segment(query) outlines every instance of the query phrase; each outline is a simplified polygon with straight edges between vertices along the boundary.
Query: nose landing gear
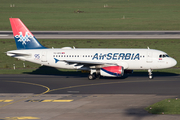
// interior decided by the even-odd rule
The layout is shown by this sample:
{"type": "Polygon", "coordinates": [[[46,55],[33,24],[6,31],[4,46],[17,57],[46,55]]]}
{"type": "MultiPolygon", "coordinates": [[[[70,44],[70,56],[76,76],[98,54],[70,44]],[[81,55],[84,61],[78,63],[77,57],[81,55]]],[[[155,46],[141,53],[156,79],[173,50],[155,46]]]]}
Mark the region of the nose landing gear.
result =
{"type": "Polygon", "coordinates": [[[150,69],[148,69],[149,77],[149,79],[153,79],[152,70],[150,69]]]}

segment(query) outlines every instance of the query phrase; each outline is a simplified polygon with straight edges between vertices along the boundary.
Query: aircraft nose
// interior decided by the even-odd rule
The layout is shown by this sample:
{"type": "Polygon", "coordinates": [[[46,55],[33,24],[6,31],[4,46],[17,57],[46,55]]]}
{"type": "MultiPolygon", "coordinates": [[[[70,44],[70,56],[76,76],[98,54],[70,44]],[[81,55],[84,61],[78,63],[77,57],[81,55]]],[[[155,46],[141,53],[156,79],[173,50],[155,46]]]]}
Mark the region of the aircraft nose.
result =
{"type": "Polygon", "coordinates": [[[172,67],[176,65],[177,63],[177,61],[176,60],[172,58],[171,63],[171,65],[172,67]]]}

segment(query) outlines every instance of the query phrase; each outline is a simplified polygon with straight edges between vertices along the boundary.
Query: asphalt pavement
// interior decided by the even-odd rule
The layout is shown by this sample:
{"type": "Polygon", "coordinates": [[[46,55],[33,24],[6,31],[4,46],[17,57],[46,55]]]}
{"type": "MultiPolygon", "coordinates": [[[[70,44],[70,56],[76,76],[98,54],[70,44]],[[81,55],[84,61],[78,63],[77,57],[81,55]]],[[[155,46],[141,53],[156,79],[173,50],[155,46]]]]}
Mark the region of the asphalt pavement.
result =
{"type": "Polygon", "coordinates": [[[111,119],[116,120],[153,120],[160,120],[179,119],[179,115],[153,115],[146,112],[144,108],[154,103],[167,98],[173,98],[180,97],[180,75],[175,74],[161,75],[156,74],[152,80],[148,79],[148,76],[144,75],[132,75],[122,78],[102,78],[94,80],[88,80],[86,75],[73,74],[57,75],[35,75],[26,74],[22,75],[0,75],[0,120],[15,119],[32,119],[53,120],[57,120],[61,119],[66,120],[72,120],[76,119],[81,120],[90,120],[94,119],[103,120],[107,120],[111,119]]]}
{"type": "MultiPolygon", "coordinates": [[[[38,39],[180,39],[180,31],[32,31],[33,35],[38,39]]],[[[0,31],[0,39],[14,39],[12,31],[0,31]]]]}

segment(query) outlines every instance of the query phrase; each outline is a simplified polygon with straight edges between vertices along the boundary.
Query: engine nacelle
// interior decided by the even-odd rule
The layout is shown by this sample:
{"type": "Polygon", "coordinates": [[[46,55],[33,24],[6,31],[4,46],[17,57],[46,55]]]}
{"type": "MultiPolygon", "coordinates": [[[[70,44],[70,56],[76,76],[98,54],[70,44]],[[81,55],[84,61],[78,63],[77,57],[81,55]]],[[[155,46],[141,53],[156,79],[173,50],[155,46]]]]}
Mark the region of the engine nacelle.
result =
{"type": "Polygon", "coordinates": [[[100,75],[108,77],[122,77],[124,74],[124,70],[122,66],[107,66],[109,67],[104,67],[100,69],[100,75]]]}

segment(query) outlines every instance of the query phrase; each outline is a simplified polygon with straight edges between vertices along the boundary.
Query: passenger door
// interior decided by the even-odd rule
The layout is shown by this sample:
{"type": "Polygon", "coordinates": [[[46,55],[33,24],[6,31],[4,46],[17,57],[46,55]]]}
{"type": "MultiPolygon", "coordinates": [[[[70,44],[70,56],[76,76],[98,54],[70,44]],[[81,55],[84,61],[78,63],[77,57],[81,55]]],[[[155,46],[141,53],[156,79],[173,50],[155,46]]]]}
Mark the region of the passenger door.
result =
{"type": "Polygon", "coordinates": [[[148,63],[152,63],[153,61],[153,57],[152,59],[153,55],[153,52],[149,52],[148,50],[147,55],[146,63],[147,62],[148,63]]]}

